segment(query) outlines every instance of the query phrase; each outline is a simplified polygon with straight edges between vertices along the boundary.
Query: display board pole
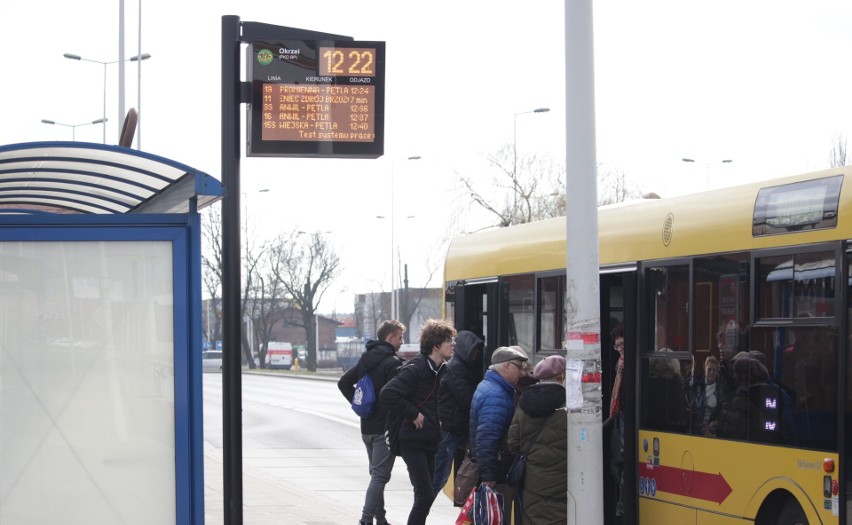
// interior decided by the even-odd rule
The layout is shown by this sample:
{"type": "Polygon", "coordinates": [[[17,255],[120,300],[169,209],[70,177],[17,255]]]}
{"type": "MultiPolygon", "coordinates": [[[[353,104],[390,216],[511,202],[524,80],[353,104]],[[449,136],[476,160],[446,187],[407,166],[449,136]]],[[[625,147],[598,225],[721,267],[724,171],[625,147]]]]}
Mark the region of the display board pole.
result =
{"type": "Polygon", "coordinates": [[[239,17],[229,15],[222,17],[222,77],[221,138],[222,142],[221,161],[221,177],[228,195],[222,200],[222,248],[223,394],[223,454],[224,524],[229,525],[242,525],[243,519],[241,384],[241,320],[240,209],[240,113],[241,104],[239,67],[241,46],[239,17]]]}

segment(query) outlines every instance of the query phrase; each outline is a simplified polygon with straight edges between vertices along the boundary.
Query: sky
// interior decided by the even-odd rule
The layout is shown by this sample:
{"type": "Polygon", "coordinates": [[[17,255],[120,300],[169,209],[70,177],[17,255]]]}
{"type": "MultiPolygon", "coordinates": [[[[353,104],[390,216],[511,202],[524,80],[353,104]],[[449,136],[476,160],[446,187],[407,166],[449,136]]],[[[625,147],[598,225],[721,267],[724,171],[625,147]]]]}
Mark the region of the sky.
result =
{"type": "MultiPolygon", "coordinates": [[[[243,158],[241,168],[243,219],[259,237],[292,230],[325,231],[341,258],[343,271],[324,297],[321,312],[350,312],[354,293],[388,290],[394,253],[408,266],[411,286],[439,286],[447,236],[488,226],[488,217],[466,204],[458,173],[487,186],[487,157],[517,138],[518,154],[544,156],[565,164],[565,102],[564,3],[551,0],[434,1],[420,4],[387,0],[303,2],[141,0],[141,49],[139,45],[140,0],[125,0],[125,57],[147,52],[139,80],[136,63],[125,64],[125,109],[140,106],[142,150],[182,162],[220,179],[220,77],[222,16],[387,42],[385,156],[375,160],[243,158]],[[546,106],[548,113],[527,113],[546,106]]],[[[633,187],[665,197],[826,168],[835,136],[852,132],[851,80],[852,4],[848,0],[768,1],[601,0],[594,3],[596,156],[602,171],[622,172],[633,187]]],[[[119,0],[51,3],[49,11],[39,2],[5,2],[0,5],[0,65],[4,74],[0,87],[0,144],[71,139],[72,127],[42,124],[41,119],[78,125],[107,116],[107,126],[84,124],[72,129],[75,140],[97,142],[117,143],[120,123],[118,108],[118,65],[67,60],[64,52],[107,63],[118,59],[119,0]]]]}

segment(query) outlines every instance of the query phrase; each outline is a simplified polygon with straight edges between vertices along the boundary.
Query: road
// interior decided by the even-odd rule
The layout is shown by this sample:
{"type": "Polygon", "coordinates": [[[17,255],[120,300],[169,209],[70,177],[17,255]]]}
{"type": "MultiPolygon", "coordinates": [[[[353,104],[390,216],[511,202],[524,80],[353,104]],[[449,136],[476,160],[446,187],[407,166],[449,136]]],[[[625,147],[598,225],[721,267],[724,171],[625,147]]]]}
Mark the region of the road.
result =
{"type": "MultiPolygon", "coordinates": [[[[291,525],[355,525],[359,517],[368,480],[366,452],[360,438],[359,421],[340,394],[334,381],[248,374],[242,376],[243,394],[243,482],[244,524],[249,525],[282,524],[291,525]]],[[[221,374],[205,373],[203,377],[205,480],[205,521],[209,524],[223,523],[222,437],[221,374]]],[[[405,524],[413,495],[404,461],[398,458],[385,493],[388,520],[393,524],[405,524]]],[[[444,525],[455,521],[458,511],[445,496],[439,495],[427,522],[431,525],[444,525]]]]}

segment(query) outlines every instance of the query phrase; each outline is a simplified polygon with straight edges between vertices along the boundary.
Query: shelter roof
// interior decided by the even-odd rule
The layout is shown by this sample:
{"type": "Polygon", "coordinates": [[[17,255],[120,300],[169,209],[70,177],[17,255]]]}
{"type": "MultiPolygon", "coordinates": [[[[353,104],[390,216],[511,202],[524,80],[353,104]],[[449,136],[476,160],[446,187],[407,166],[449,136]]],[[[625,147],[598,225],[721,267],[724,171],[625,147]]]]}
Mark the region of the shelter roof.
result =
{"type": "Polygon", "coordinates": [[[225,191],[220,182],[208,174],[167,158],[125,147],[81,142],[32,142],[0,146],[0,213],[120,214],[129,213],[185,213],[198,210],[224,197],[225,191]]]}

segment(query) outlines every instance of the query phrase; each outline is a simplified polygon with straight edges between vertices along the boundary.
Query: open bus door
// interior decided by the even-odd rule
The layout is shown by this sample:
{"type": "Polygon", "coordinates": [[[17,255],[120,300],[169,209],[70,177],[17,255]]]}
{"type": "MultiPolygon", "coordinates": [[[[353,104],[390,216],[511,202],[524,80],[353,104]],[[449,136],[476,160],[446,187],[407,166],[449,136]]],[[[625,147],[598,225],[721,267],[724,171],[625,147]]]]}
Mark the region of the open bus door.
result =
{"type": "Polygon", "coordinates": [[[457,282],[453,290],[454,296],[448,289],[447,304],[453,304],[452,320],[457,330],[469,330],[484,340],[483,376],[485,370],[490,362],[491,355],[496,348],[505,344],[508,337],[507,306],[507,301],[499,299],[501,295],[506,296],[508,286],[495,280],[474,283],[466,282],[457,282]],[[506,311],[501,316],[501,309],[506,311]]]}
{"type": "Polygon", "coordinates": [[[623,516],[617,518],[615,511],[617,504],[619,484],[615,474],[614,454],[618,454],[613,442],[613,432],[604,432],[603,456],[605,525],[614,525],[624,523],[637,523],[636,490],[636,461],[636,407],[631,402],[635,397],[628,394],[635,389],[636,360],[636,335],[637,273],[634,267],[629,270],[601,273],[600,284],[600,293],[602,344],[601,355],[603,375],[602,390],[603,396],[602,421],[609,417],[609,408],[618,354],[613,348],[610,332],[619,324],[623,325],[625,344],[625,360],[622,387],[622,410],[624,417],[623,486],[623,516]]]}

